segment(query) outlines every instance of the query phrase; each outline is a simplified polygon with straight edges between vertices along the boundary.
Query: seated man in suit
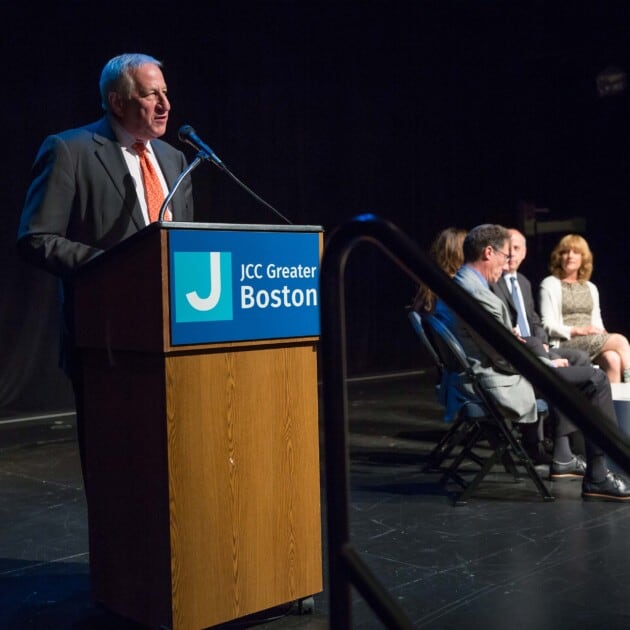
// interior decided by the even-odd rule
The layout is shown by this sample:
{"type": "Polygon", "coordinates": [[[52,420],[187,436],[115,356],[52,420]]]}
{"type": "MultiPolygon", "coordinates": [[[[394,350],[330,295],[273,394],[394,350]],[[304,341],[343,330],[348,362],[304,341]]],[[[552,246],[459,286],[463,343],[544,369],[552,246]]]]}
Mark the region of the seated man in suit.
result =
{"type": "MultiPolygon", "coordinates": [[[[592,366],[591,362],[587,353],[579,350],[550,348],[548,335],[536,310],[530,281],[518,270],[527,255],[526,239],[523,234],[515,229],[508,229],[510,237],[510,259],[507,264],[507,269],[496,283],[490,283],[490,289],[507,305],[515,333],[520,336],[530,349],[538,355],[552,359],[556,367],[573,366],[592,366]]],[[[568,436],[562,436],[555,446],[555,457],[560,459],[551,468],[551,478],[573,477],[580,471],[574,466],[570,466],[571,462],[576,462],[579,468],[584,468],[584,463],[579,455],[575,460],[572,454],[568,436]]],[[[538,454],[544,450],[541,443],[537,448],[538,454]]],[[[567,424],[567,429],[573,425],[567,424]]]]}
{"type": "Polygon", "coordinates": [[[548,335],[536,310],[530,281],[518,270],[527,255],[526,237],[518,230],[511,228],[507,230],[510,236],[510,258],[507,269],[499,281],[490,285],[491,290],[507,305],[516,332],[536,354],[554,359],[567,359],[569,365],[591,366],[591,362],[587,353],[579,350],[554,348],[550,348],[548,335]]]}
{"type": "MultiPolygon", "coordinates": [[[[474,331],[440,300],[435,308],[435,314],[452,332],[458,339],[485,387],[509,420],[516,422],[533,423],[537,420],[536,399],[532,385],[487,343],[482,340],[474,331]]],[[[464,240],[464,264],[455,275],[454,281],[475,298],[489,313],[510,330],[513,328],[507,307],[490,289],[490,284],[498,281],[506,270],[511,256],[509,252],[509,232],[500,225],[485,224],[473,228],[464,240]]],[[[583,473],[582,496],[585,500],[630,501],[630,482],[625,476],[608,470],[605,454],[596,444],[586,439],[586,469],[582,472],[576,457],[566,467],[555,470],[572,470],[576,474],[583,473]]],[[[610,385],[605,375],[599,370],[586,366],[558,367],[559,373],[583,393],[613,423],[614,413],[610,385]]],[[[558,437],[568,435],[575,427],[567,427],[568,420],[560,419],[558,423],[558,437]]],[[[540,357],[546,364],[553,365],[552,360],[546,357],[540,357]]],[[[556,455],[554,449],[554,460],[563,463],[556,455]]]]}

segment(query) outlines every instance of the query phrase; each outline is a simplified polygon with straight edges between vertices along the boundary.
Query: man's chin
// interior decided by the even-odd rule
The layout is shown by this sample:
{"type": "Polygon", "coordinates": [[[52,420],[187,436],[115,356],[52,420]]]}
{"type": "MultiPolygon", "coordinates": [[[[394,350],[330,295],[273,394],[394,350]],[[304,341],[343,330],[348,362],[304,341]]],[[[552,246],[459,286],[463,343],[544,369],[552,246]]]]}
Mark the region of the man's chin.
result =
{"type": "Polygon", "coordinates": [[[162,136],[166,133],[167,126],[167,122],[162,123],[164,124],[154,125],[151,130],[152,131],[155,138],[158,138],[162,136]]]}

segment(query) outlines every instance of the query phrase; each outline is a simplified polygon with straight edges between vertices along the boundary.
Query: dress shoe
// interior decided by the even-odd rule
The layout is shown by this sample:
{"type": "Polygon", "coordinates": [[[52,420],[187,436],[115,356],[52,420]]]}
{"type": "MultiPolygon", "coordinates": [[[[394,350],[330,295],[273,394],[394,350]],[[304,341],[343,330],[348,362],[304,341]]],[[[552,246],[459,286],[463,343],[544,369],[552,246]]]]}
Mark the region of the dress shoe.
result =
{"type": "Polygon", "coordinates": [[[630,482],[624,475],[609,471],[603,481],[599,482],[595,482],[585,477],[582,483],[582,499],[590,501],[630,501],[630,482]]]}
{"type": "Polygon", "coordinates": [[[552,439],[547,437],[545,437],[541,442],[545,451],[546,452],[552,454],[554,449],[554,443],[552,439]]]}
{"type": "Polygon", "coordinates": [[[550,479],[575,478],[583,478],[586,472],[586,463],[584,459],[581,455],[575,455],[568,463],[561,463],[554,460],[551,464],[550,469],[550,479]]]}
{"type": "Polygon", "coordinates": [[[531,461],[535,466],[540,465],[550,465],[552,462],[552,457],[546,450],[542,442],[539,442],[535,444],[524,444],[523,448],[531,461]]]}

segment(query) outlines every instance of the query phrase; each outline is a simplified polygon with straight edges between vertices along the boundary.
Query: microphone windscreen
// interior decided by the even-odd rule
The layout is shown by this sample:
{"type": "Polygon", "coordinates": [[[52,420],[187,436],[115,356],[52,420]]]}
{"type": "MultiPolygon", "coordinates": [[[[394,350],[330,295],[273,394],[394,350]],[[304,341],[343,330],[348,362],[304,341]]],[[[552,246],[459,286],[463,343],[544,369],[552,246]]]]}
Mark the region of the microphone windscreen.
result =
{"type": "Polygon", "coordinates": [[[190,135],[195,133],[194,129],[189,125],[184,125],[179,129],[178,134],[178,139],[183,142],[187,141],[190,135]]]}

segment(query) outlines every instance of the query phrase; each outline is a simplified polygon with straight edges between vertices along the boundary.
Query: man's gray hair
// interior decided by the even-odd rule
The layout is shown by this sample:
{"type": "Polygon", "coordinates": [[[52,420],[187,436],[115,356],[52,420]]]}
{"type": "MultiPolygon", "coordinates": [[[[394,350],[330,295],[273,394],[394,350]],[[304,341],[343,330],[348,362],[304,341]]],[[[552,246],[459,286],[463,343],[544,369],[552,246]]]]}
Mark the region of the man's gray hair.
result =
{"type": "Polygon", "coordinates": [[[99,83],[102,109],[109,111],[108,95],[112,92],[116,92],[122,94],[126,99],[130,97],[134,87],[134,82],[131,73],[139,67],[146,64],[152,64],[162,67],[162,62],[146,54],[134,53],[126,53],[115,57],[109,60],[105,65],[102,71],[99,83]]]}
{"type": "Polygon", "coordinates": [[[484,249],[490,246],[496,250],[501,250],[509,239],[509,232],[505,227],[495,224],[482,224],[471,229],[464,240],[463,246],[464,258],[465,262],[473,262],[478,261],[481,257],[484,249]]]}

